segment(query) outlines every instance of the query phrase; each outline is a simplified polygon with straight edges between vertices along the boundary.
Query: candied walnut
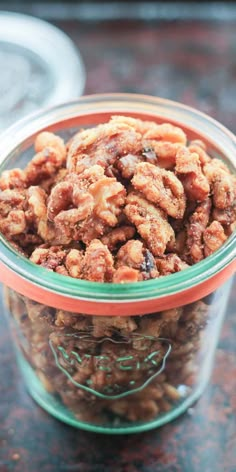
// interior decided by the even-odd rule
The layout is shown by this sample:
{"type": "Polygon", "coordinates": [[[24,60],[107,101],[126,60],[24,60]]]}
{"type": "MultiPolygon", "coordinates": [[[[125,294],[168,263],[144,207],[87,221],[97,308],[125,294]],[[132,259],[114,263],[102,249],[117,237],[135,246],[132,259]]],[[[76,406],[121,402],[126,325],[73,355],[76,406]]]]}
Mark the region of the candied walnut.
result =
{"type": "Polygon", "coordinates": [[[45,241],[51,241],[55,239],[55,230],[52,224],[48,221],[47,216],[47,207],[46,203],[47,199],[47,196],[44,190],[38,186],[31,186],[28,190],[28,206],[29,210],[27,212],[27,219],[32,220],[36,224],[37,230],[38,235],[45,241]]]}
{"type": "Polygon", "coordinates": [[[160,273],[160,275],[168,275],[185,269],[189,267],[189,265],[185,262],[176,254],[166,254],[168,255],[163,255],[162,258],[157,258],[155,259],[157,267],[160,273]]]}
{"type": "Polygon", "coordinates": [[[61,154],[57,152],[57,150],[52,147],[45,147],[42,151],[38,152],[28,164],[25,169],[26,182],[27,186],[32,185],[38,185],[45,181],[45,180],[50,179],[55,176],[55,175],[58,170],[62,166],[64,162],[64,158],[62,158],[61,154]]]}
{"type": "Polygon", "coordinates": [[[200,203],[193,214],[190,218],[187,233],[187,239],[186,243],[187,249],[190,259],[193,263],[198,262],[204,258],[203,245],[203,234],[208,224],[210,215],[211,207],[211,201],[209,198],[204,202],[200,203]]]}
{"type": "Polygon", "coordinates": [[[145,121],[135,118],[127,116],[115,115],[111,117],[110,122],[111,124],[116,125],[126,125],[132,128],[137,132],[143,135],[150,126],[155,125],[156,125],[156,123],[149,121],[145,121]]]}
{"type": "MultiPolygon", "coordinates": [[[[173,125],[169,123],[158,124],[153,121],[145,121],[135,118],[124,116],[115,115],[111,118],[110,122],[116,124],[125,124],[133,128],[137,132],[142,135],[143,152],[141,153],[144,155],[149,152],[147,149],[145,152],[145,143],[150,147],[150,142],[168,145],[169,144],[185,145],[187,140],[186,136],[182,129],[173,125]]],[[[150,149],[150,154],[152,152],[150,149]]]]}
{"type": "Polygon", "coordinates": [[[206,147],[202,140],[194,140],[192,141],[191,141],[188,147],[188,150],[192,153],[197,153],[201,164],[201,166],[203,166],[208,163],[211,159],[210,157],[206,152],[206,147]]]}
{"type": "Polygon", "coordinates": [[[68,154],[67,162],[67,166],[70,172],[74,172],[79,173],[96,164],[102,166],[105,170],[114,165],[119,158],[127,154],[139,154],[142,148],[141,139],[141,134],[135,131],[133,127],[128,124],[121,122],[117,122],[111,121],[111,122],[99,125],[95,128],[83,130],[75,136],[71,143],[68,154]]]}
{"type": "Polygon", "coordinates": [[[44,219],[47,214],[47,209],[46,202],[47,196],[45,191],[38,186],[30,186],[28,190],[28,203],[29,207],[33,214],[37,219],[44,219]]]}
{"type": "Polygon", "coordinates": [[[61,158],[63,161],[66,157],[66,147],[62,138],[50,132],[45,131],[40,133],[36,136],[36,137],[34,145],[36,153],[38,153],[42,151],[46,148],[53,148],[61,158]]]}
{"type": "Polygon", "coordinates": [[[92,215],[93,216],[89,217],[78,225],[78,230],[76,233],[75,239],[80,240],[87,245],[91,243],[92,240],[100,238],[107,232],[109,228],[104,221],[92,215]]]}
{"type": "Polygon", "coordinates": [[[217,159],[212,159],[209,163],[204,166],[204,172],[211,184],[212,185],[213,201],[215,207],[221,210],[226,210],[234,205],[236,201],[236,190],[235,177],[230,174],[229,170],[221,160],[217,159]]]}
{"type": "Polygon", "coordinates": [[[6,217],[12,210],[23,210],[25,209],[26,199],[26,195],[25,191],[6,189],[7,190],[0,191],[0,214],[2,217],[6,217]]]}
{"type": "Polygon", "coordinates": [[[64,181],[59,183],[53,188],[49,197],[48,204],[47,215],[49,220],[57,222],[64,220],[66,225],[70,224],[68,223],[74,224],[84,219],[91,214],[93,207],[93,200],[91,195],[87,193],[82,193],[78,187],[73,186],[72,182],[64,181]],[[77,208],[71,208],[72,204],[78,206],[77,208]]]}
{"type": "Polygon", "coordinates": [[[104,170],[102,166],[98,165],[94,165],[89,168],[85,169],[84,171],[79,174],[71,172],[68,172],[66,179],[66,181],[70,182],[74,185],[77,185],[82,191],[88,190],[88,189],[92,183],[93,184],[98,181],[102,178],[104,178],[104,170]]]}
{"type": "Polygon", "coordinates": [[[15,169],[7,170],[3,171],[0,178],[0,190],[13,189],[21,189],[25,188],[26,185],[25,180],[25,174],[23,170],[16,168],[15,169]]]}
{"type": "Polygon", "coordinates": [[[224,229],[221,224],[217,221],[213,221],[204,231],[203,235],[204,245],[204,253],[205,257],[209,256],[210,255],[221,247],[224,242],[226,241],[227,237],[225,234],[224,229]]]}
{"type": "Polygon", "coordinates": [[[24,211],[20,210],[13,210],[9,212],[9,214],[4,219],[0,221],[0,231],[7,237],[11,240],[12,237],[16,235],[23,234],[26,229],[26,222],[25,215],[24,211]]]}
{"type": "Polygon", "coordinates": [[[121,208],[125,202],[126,191],[122,184],[118,182],[113,178],[104,177],[95,183],[90,186],[89,190],[94,199],[94,214],[110,226],[114,226],[118,223],[117,216],[121,213],[121,208]]]}
{"type": "Polygon", "coordinates": [[[209,181],[210,183],[214,182],[220,175],[220,177],[224,175],[230,175],[230,171],[224,162],[219,159],[215,158],[212,158],[204,167],[204,173],[209,181]]]}
{"type": "Polygon", "coordinates": [[[117,259],[116,266],[119,267],[125,265],[139,270],[144,260],[143,251],[143,244],[141,241],[137,240],[132,240],[130,241],[129,241],[124,245],[120,248],[117,254],[117,259]]]}
{"type": "Polygon", "coordinates": [[[179,143],[183,145],[186,145],[187,139],[186,135],[182,129],[173,125],[169,123],[165,123],[159,124],[152,123],[152,126],[148,128],[144,135],[144,139],[149,140],[154,140],[175,143],[179,143]]]}
{"type": "Polygon", "coordinates": [[[117,254],[116,265],[117,268],[124,266],[127,266],[139,270],[140,274],[140,280],[145,279],[154,278],[158,276],[158,272],[156,268],[155,260],[152,254],[144,247],[142,242],[138,240],[131,240],[124,245],[120,248],[117,254]]]}
{"type": "Polygon", "coordinates": [[[166,219],[164,212],[145,200],[138,192],[131,192],[128,196],[124,211],[127,217],[136,227],[138,232],[147,244],[150,250],[155,256],[159,256],[164,253],[168,242],[174,235],[174,231],[166,219]]]}
{"type": "Polygon", "coordinates": [[[116,283],[120,283],[122,284],[127,283],[131,283],[136,282],[143,279],[139,271],[130,267],[126,266],[121,266],[114,272],[113,277],[113,282],[116,283]]]}
{"type": "Polygon", "coordinates": [[[111,254],[107,247],[99,240],[95,239],[90,244],[87,248],[83,259],[82,266],[81,278],[91,281],[102,282],[108,282],[112,280],[114,270],[113,265],[114,262],[111,254]]]}
{"type": "Polygon", "coordinates": [[[191,200],[204,201],[208,196],[210,192],[210,188],[209,183],[206,177],[203,173],[201,167],[201,162],[199,156],[196,152],[191,152],[186,148],[182,147],[177,153],[175,170],[182,182],[187,197],[191,200]]]}
{"type": "Polygon", "coordinates": [[[83,252],[76,249],[71,249],[67,255],[65,261],[65,266],[70,276],[76,278],[80,278],[82,273],[82,272],[83,252]]]}
{"type": "Polygon", "coordinates": [[[233,182],[231,176],[225,174],[224,176],[220,177],[220,176],[214,181],[213,186],[213,202],[216,208],[223,210],[230,208],[236,201],[236,199],[233,182]]]}
{"type": "Polygon", "coordinates": [[[101,238],[102,243],[106,245],[110,251],[114,251],[120,243],[125,243],[125,242],[133,237],[135,233],[135,228],[133,227],[124,225],[119,227],[112,230],[101,238]]]}
{"type": "Polygon", "coordinates": [[[184,214],[186,204],[184,190],[182,184],[176,176],[172,172],[161,169],[149,163],[139,163],[136,168],[132,183],[136,189],[143,193],[148,200],[158,205],[169,215],[175,218],[182,218],[184,214]]]}
{"type": "Polygon", "coordinates": [[[35,262],[34,263],[42,266],[52,271],[55,271],[57,267],[61,265],[63,262],[66,256],[66,252],[63,248],[63,246],[50,246],[49,248],[41,247],[38,248],[34,250],[30,258],[31,262],[35,262]]]}
{"type": "Polygon", "coordinates": [[[118,217],[125,202],[126,191],[122,184],[115,179],[104,176],[104,171],[101,166],[96,165],[78,175],[72,173],[66,180],[57,184],[52,190],[48,202],[48,218],[53,221],[67,241],[81,239],[86,243],[104,234],[106,226],[115,226],[118,222],[118,217]],[[92,231],[96,228],[95,233],[92,231]]]}

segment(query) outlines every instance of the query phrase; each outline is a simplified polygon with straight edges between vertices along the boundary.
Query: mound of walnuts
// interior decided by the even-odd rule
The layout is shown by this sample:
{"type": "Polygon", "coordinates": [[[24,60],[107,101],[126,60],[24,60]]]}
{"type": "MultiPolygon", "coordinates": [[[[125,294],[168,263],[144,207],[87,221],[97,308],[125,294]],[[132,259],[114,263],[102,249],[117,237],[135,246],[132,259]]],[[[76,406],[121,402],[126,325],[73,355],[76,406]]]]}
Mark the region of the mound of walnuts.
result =
{"type": "Polygon", "coordinates": [[[35,154],[24,170],[16,169],[4,171],[0,179],[0,230],[11,243],[35,263],[64,275],[91,281],[125,283],[155,278],[182,270],[206,257],[218,249],[233,231],[236,219],[236,179],[221,160],[211,158],[207,153],[205,144],[199,140],[188,142],[184,130],[169,123],[158,124],[127,117],[113,116],[109,122],[90,129],[79,131],[66,145],[60,137],[48,132],[41,132],[35,139],[35,154]]]}

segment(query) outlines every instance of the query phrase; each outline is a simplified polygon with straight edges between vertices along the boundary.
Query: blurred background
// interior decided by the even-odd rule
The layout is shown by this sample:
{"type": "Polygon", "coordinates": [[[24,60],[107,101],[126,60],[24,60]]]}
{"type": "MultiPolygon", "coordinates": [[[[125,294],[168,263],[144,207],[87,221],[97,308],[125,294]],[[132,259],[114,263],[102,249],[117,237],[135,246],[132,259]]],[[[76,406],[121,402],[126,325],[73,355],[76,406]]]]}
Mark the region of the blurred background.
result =
{"type": "MultiPolygon", "coordinates": [[[[85,84],[77,72],[77,88],[72,79],[71,84],[64,85],[64,91],[53,101],[64,101],[84,93],[119,92],[131,92],[149,94],[177,100],[196,107],[218,119],[234,131],[236,130],[236,3],[232,2],[171,2],[137,1],[119,2],[79,1],[75,2],[59,1],[40,1],[0,0],[0,12],[14,12],[27,14],[45,20],[58,27],[68,35],[81,55],[85,66],[86,76],[85,84]]],[[[0,29],[0,100],[0,114],[4,112],[4,117],[0,122],[0,128],[5,127],[22,114],[32,111],[49,98],[50,92],[35,76],[41,74],[41,81],[50,83],[44,70],[22,72],[23,65],[14,57],[14,66],[7,75],[6,56],[1,55],[4,40],[0,29]],[[23,87],[12,115],[8,121],[3,103],[9,101],[8,108],[12,106],[12,101],[16,101],[17,97],[10,97],[13,93],[13,74],[16,88],[23,87]],[[28,93],[32,99],[30,105],[23,103],[28,93]],[[12,78],[9,83],[9,74],[12,78]],[[32,86],[32,73],[34,80],[32,86]]],[[[63,55],[59,45],[55,44],[50,48],[50,33],[40,51],[41,69],[46,53],[50,49],[53,60],[49,58],[57,82],[63,82],[61,70],[66,69],[74,60],[69,53],[63,55]],[[57,61],[56,67],[52,62],[57,61]]],[[[34,51],[34,41],[40,36],[30,30],[28,32],[20,25],[10,28],[14,42],[24,29],[25,43],[25,54],[28,47],[34,51]]],[[[33,68],[40,69],[39,64],[33,68]]]]}

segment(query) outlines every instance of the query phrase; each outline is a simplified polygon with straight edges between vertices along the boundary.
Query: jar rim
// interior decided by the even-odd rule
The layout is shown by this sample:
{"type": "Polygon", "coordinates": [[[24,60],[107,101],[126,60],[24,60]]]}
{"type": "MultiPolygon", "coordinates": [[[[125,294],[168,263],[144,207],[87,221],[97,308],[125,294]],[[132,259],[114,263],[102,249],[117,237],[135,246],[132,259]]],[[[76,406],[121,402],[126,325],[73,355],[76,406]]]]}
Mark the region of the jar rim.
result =
{"type": "MultiPolygon", "coordinates": [[[[5,282],[3,274],[5,269],[10,271],[12,278],[16,275],[36,288],[41,288],[55,295],[60,295],[74,301],[74,308],[78,300],[90,301],[109,305],[110,309],[117,303],[121,306],[125,303],[138,303],[164,299],[181,294],[183,301],[186,291],[195,288],[195,299],[199,299],[198,288],[204,284],[206,294],[210,292],[210,279],[217,278],[217,284],[221,286],[223,270],[227,268],[227,277],[235,272],[236,266],[236,232],[234,232],[220,249],[205,259],[180,272],[156,279],[126,284],[104,283],[86,281],[63,276],[35,264],[15,251],[1,234],[0,241],[0,256],[1,266],[4,270],[0,272],[0,279],[5,282]]],[[[1,167],[9,156],[24,142],[28,143],[32,137],[43,129],[63,123],[77,117],[91,116],[95,113],[122,114],[122,109],[131,116],[137,113],[148,115],[149,119],[162,116],[166,119],[175,112],[179,123],[196,130],[196,134],[199,134],[196,125],[201,125],[208,137],[218,148],[217,139],[220,132],[221,144],[227,147],[227,152],[230,156],[232,163],[236,168],[236,138],[229,130],[212,118],[192,108],[177,102],[156,97],[134,94],[96,94],[81,97],[77,100],[63,104],[38,112],[19,121],[2,134],[0,145],[1,167]]]]}

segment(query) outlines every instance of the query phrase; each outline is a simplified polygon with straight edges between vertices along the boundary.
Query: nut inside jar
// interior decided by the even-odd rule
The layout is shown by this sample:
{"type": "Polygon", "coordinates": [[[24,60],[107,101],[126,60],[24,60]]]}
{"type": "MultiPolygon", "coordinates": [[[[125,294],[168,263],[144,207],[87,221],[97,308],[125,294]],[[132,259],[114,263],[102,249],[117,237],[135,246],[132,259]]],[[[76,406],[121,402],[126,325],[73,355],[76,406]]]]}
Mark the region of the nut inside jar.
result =
{"type": "Polygon", "coordinates": [[[12,329],[20,349],[47,392],[60,399],[74,414],[79,420],[96,424],[116,424],[121,421],[130,422],[143,422],[152,420],[179,405],[190,395],[201,379],[202,373],[200,367],[207,359],[209,344],[209,335],[214,344],[218,323],[217,311],[219,303],[224,303],[224,290],[219,290],[211,296],[180,308],[134,317],[107,317],[84,315],[51,308],[33,301],[10,289],[5,289],[5,296],[12,318],[12,329]]]}

